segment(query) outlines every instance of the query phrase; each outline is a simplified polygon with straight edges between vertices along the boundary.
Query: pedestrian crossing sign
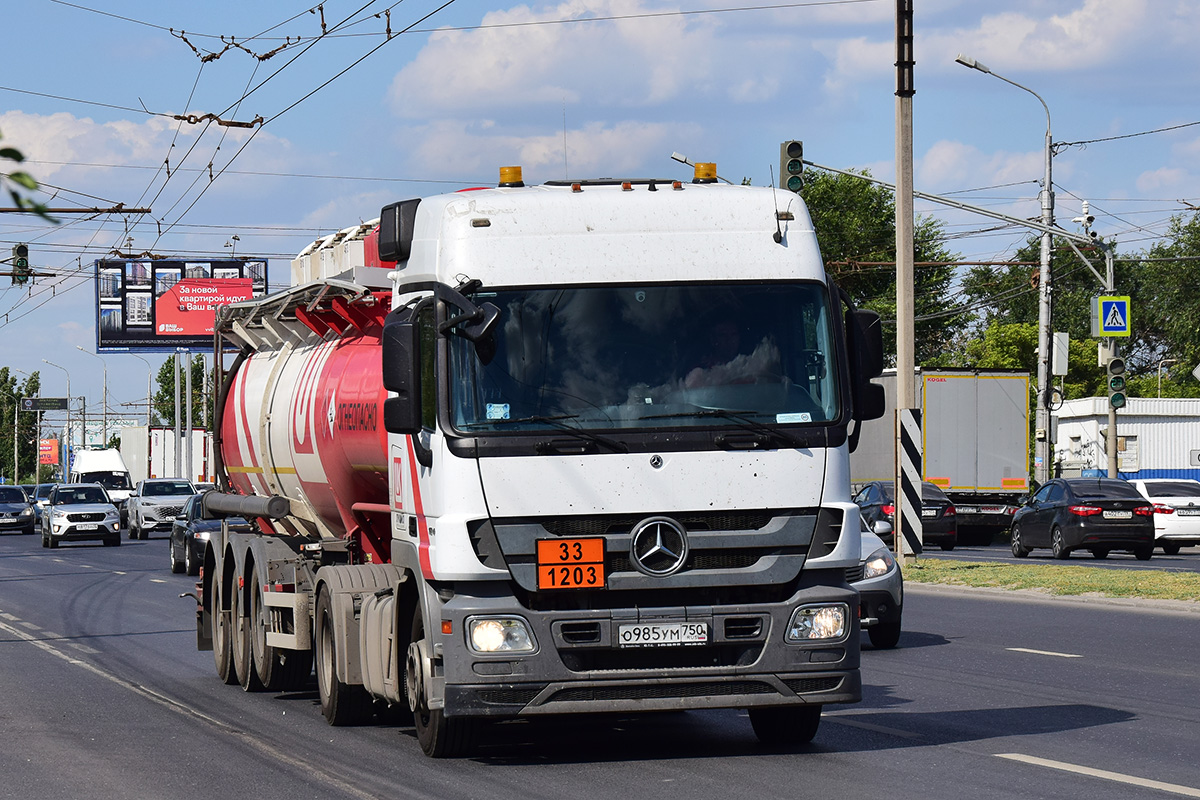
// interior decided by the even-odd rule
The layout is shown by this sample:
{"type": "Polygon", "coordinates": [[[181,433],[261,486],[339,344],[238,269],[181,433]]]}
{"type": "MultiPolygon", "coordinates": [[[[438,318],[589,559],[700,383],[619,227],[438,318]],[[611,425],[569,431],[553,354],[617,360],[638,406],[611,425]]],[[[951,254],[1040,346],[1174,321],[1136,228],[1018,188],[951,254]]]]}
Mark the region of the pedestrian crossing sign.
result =
{"type": "Polygon", "coordinates": [[[1093,307],[1093,335],[1100,337],[1130,337],[1130,298],[1126,296],[1098,296],[1093,307]]]}

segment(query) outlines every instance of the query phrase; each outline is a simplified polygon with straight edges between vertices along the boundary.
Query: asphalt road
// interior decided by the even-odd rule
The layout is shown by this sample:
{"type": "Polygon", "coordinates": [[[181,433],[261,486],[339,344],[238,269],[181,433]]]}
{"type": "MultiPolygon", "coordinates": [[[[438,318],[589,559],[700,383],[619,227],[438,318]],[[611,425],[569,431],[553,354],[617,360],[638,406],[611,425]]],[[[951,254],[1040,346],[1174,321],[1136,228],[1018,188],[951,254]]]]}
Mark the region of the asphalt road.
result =
{"type": "Polygon", "coordinates": [[[329,728],[320,715],[315,692],[249,695],[216,680],[210,654],[194,650],[193,602],[177,598],[193,580],[168,571],[165,539],[124,543],[119,549],[85,545],[43,550],[36,537],[4,536],[0,541],[0,714],[5,740],[0,750],[0,797],[323,798],[403,797],[440,798],[712,798],[744,797],[1061,798],[1200,797],[1200,765],[1194,757],[1195,732],[1200,729],[1200,666],[1194,634],[1199,612],[910,586],[900,648],[890,651],[863,650],[864,701],[857,706],[829,707],[813,744],[783,751],[758,746],[743,711],[721,711],[504,723],[490,728],[475,758],[437,762],[422,757],[409,729],[380,724],[348,729],[329,728]]]}
{"type": "Polygon", "coordinates": [[[1137,561],[1131,552],[1114,551],[1104,560],[1093,558],[1088,551],[1077,551],[1064,561],[1056,560],[1048,548],[1035,549],[1025,559],[1017,559],[1012,555],[1009,543],[1005,541],[987,545],[977,544],[959,545],[952,551],[942,551],[936,545],[925,549],[921,558],[998,562],[1019,564],[1038,563],[1050,563],[1113,569],[1158,570],[1181,572],[1200,572],[1200,547],[1185,547],[1176,555],[1170,557],[1157,548],[1150,560],[1145,562],[1137,561]]]}

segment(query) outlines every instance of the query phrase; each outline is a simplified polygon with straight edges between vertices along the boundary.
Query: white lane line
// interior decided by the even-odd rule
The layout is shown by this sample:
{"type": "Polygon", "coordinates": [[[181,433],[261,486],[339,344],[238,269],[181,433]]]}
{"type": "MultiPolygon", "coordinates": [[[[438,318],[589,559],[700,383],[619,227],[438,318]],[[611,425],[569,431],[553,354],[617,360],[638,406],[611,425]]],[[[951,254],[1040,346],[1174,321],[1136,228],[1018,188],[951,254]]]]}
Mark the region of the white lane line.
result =
{"type": "Polygon", "coordinates": [[[1073,654],[1025,648],[1013,647],[1005,649],[1013,652],[1017,652],[1040,655],[1064,658],[1081,658],[1084,656],[1077,654],[1073,654]]]}
{"type": "Polygon", "coordinates": [[[160,579],[150,579],[150,582],[155,583],[167,583],[167,581],[160,579]]]}
{"type": "Polygon", "coordinates": [[[35,624],[28,622],[24,621],[20,621],[18,624],[30,630],[34,630],[37,631],[42,629],[35,624]]]}
{"type": "Polygon", "coordinates": [[[120,575],[126,575],[127,573],[123,571],[115,571],[111,574],[120,575]]]}
{"type": "Polygon", "coordinates": [[[1187,797],[1200,798],[1200,789],[1102,770],[1016,753],[996,754],[996,757],[1102,779],[1145,788],[1150,788],[1187,797]]]}
{"type": "Polygon", "coordinates": [[[878,733],[889,735],[912,740],[918,740],[926,738],[923,735],[915,733],[837,716],[826,715],[822,718],[827,721],[878,733]]]}

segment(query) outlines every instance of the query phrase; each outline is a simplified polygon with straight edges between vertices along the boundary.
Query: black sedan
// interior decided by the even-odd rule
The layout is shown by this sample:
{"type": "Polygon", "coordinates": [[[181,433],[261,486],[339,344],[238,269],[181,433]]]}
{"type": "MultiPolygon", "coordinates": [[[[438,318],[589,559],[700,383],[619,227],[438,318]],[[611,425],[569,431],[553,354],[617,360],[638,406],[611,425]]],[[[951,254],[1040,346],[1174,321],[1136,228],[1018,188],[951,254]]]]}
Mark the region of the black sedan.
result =
{"type": "MultiPolygon", "coordinates": [[[[169,539],[170,566],[173,573],[185,572],[192,576],[198,575],[203,562],[205,549],[211,535],[221,530],[222,520],[205,520],[200,517],[201,508],[200,501],[202,494],[196,494],[186,501],[179,515],[174,518],[169,539]]],[[[228,517],[230,530],[249,532],[252,526],[241,517],[228,517]]]]}
{"type": "Polygon", "coordinates": [[[1155,532],[1152,503],[1124,480],[1101,478],[1053,479],[1040,488],[1029,501],[1015,513],[1011,530],[1011,546],[1014,557],[1023,558],[1034,548],[1050,548],[1055,558],[1065,559],[1076,549],[1088,549],[1095,558],[1106,558],[1112,550],[1131,550],[1138,560],[1149,560],[1153,552],[1155,532]]]}
{"type": "Polygon", "coordinates": [[[35,512],[30,499],[23,487],[18,485],[5,485],[0,487],[0,533],[14,531],[25,534],[33,534],[36,520],[35,512]]]}
{"type": "MultiPolygon", "coordinates": [[[[936,544],[946,551],[953,550],[957,543],[957,524],[956,511],[952,502],[938,486],[927,481],[922,483],[922,540],[924,544],[936,544]]],[[[890,482],[877,481],[863,485],[852,501],[859,506],[861,515],[868,528],[875,531],[875,523],[882,521],[893,527],[895,514],[894,485],[890,482]]],[[[878,534],[885,542],[892,543],[893,533],[888,532],[878,534]]]]}

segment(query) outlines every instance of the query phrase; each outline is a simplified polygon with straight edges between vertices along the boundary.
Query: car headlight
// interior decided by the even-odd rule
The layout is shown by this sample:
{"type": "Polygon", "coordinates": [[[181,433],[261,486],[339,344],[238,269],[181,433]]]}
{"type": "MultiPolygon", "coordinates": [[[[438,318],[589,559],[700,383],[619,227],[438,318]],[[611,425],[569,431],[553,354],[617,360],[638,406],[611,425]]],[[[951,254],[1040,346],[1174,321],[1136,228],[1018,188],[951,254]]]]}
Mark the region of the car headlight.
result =
{"type": "Polygon", "coordinates": [[[870,554],[864,563],[863,578],[865,579],[877,577],[886,574],[895,567],[896,563],[894,558],[888,548],[882,547],[870,554]]]}
{"type": "Polygon", "coordinates": [[[842,639],[848,634],[849,610],[846,604],[836,604],[804,606],[797,609],[793,615],[785,638],[788,643],[799,643],[842,639]]]}
{"type": "Polygon", "coordinates": [[[210,531],[204,530],[198,530],[193,532],[193,538],[198,541],[208,541],[210,538],[210,531]]]}
{"type": "Polygon", "coordinates": [[[522,618],[496,617],[494,618],[475,618],[467,620],[467,634],[468,642],[472,650],[478,653],[507,653],[532,652],[535,648],[534,640],[522,618]]]}
{"type": "Polygon", "coordinates": [[[24,518],[34,516],[34,512],[32,508],[28,507],[20,511],[19,517],[24,518]]]}
{"type": "Polygon", "coordinates": [[[119,520],[119,515],[118,510],[114,509],[105,513],[105,517],[106,521],[119,520]]]}

